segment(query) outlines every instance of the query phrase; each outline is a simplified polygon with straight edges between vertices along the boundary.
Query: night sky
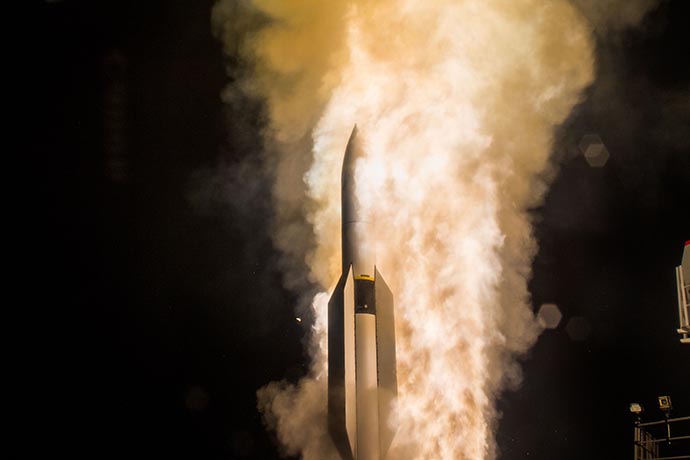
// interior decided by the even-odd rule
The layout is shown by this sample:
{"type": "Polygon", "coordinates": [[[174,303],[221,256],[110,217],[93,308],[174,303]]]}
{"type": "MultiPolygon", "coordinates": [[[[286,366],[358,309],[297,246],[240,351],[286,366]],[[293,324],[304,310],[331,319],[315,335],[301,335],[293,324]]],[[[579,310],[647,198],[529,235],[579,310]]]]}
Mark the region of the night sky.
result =
{"type": "MultiPolygon", "coordinates": [[[[32,7],[38,22],[26,51],[30,63],[25,72],[35,134],[29,136],[29,153],[41,175],[37,228],[51,235],[35,245],[43,261],[29,293],[50,311],[29,323],[50,338],[41,348],[32,394],[46,403],[31,416],[36,430],[51,433],[35,442],[69,458],[277,459],[278,447],[256,409],[255,390],[272,380],[299,380],[309,364],[303,345],[310,318],[295,322],[296,295],[282,287],[277,255],[269,238],[270,190],[248,182],[243,205],[224,199],[222,177],[260,150],[261,104],[227,108],[219,97],[227,82],[226,67],[236,72],[243,63],[224,55],[210,27],[211,0],[87,1],[40,2],[32,7]]],[[[684,242],[690,238],[690,1],[664,1],[637,29],[599,38],[598,79],[557,135],[554,150],[560,169],[544,203],[532,213],[540,246],[530,284],[535,311],[544,303],[557,303],[564,317],[556,329],[545,331],[523,360],[523,387],[505,394],[498,404],[502,417],[496,439],[503,459],[631,459],[633,421],[627,405],[635,400],[647,406],[647,418],[660,418],[655,397],[671,394],[677,415],[690,415],[690,345],[679,344],[674,266],[679,265],[684,242]],[[577,147],[584,135],[598,134],[611,155],[603,168],[591,168],[577,147]]]]}

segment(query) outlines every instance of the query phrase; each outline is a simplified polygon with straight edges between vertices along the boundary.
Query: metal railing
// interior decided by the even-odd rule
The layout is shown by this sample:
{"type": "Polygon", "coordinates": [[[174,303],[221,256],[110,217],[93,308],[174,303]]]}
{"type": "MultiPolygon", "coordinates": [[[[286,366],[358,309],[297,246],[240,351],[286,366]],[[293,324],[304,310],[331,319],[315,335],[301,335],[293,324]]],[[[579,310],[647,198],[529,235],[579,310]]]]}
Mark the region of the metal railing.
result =
{"type": "Polygon", "coordinates": [[[677,451],[669,456],[659,456],[662,449],[673,444],[677,447],[678,441],[684,442],[690,440],[690,434],[682,434],[675,436],[671,436],[671,424],[682,422],[690,422],[690,417],[678,417],[674,418],[666,418],[662,420],[649,422],[642,422],[638,419],[635,424],[634,431],[634,460],[673,460],[690,459],[690,444],[686,452],[676,456],[677,451]],[[655,437],[652,433],[649,428],[655,428],[660,426],[666,426],[665,436],[661,437],[655,437]]]}

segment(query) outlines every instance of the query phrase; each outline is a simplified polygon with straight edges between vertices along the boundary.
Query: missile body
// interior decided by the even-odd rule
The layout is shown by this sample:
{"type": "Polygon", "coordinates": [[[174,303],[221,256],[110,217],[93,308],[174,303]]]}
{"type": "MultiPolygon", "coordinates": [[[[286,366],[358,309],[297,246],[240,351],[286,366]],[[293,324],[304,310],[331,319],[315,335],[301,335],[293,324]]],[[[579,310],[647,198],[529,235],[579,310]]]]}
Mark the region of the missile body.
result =
{"type": "Polygon", "coordinates": [[[396,430],[393,414],[397,388],[393,295],[376,267],[373,223],[365,220],[355,186],[355,168],[358,158],[364,156],[355,125],[348,142],[343,163],[341,183],[342,215],[342,273],[328,305],[328,338],[329,360],[328,393],[328,416],[329,432],[343,460],[385,460],[396,430]]]}

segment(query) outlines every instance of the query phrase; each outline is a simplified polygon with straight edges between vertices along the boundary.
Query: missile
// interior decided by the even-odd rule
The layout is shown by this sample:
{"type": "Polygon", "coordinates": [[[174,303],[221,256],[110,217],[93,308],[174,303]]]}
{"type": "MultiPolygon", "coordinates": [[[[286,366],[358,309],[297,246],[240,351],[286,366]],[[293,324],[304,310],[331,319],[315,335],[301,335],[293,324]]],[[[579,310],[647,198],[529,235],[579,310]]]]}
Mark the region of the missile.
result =
{"type": "Polygon", "coordinates": [[[343,162],[341,182],[342,217],[342,272],[328,305],[328,424],[330,436],[343,460],[386,460],[396,431],[394,411],[397,394],[397,383],[393,294],[377,269],[375,257],[374,224],[365,217],[355,184],[355,167],[364,154],[355,124],[348,142],[343,162]]]}

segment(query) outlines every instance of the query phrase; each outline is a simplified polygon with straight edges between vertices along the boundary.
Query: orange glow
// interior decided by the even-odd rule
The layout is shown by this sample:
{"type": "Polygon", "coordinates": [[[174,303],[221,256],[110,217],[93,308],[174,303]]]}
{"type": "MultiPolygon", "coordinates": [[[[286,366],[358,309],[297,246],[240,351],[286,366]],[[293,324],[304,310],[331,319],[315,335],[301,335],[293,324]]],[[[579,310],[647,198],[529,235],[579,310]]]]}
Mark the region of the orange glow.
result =
{"type": "MultiPolygon", "coordinates": [[[[554,127],[564,120],[593,76],[592,47],[586,23],[565,0],[398,1],[386,0],[333,1],[307,0],[283,2],[255,1],[255,7],[274,20],[259,32],[248,49],[258,65],[254,89],[267,98],[278,173],[289,173],[292,159],[311,154],[302,196],[277,184],[275,194],[279,214],[292,202],[301,202],[315,240],[307,253],[294,256],[309,263],[312,279],[324,288],[312,301],[316,319],[312,333],[312,371],[295,387],[273,382],[259,391],[259,406],[287,452],[309,460],[337,459],[326,430],[327,293],[340,275],[340,177],[343,154],[352,126],[357,122],[369,154],[357,168],[359,195],[376,218],[377,263],[396,297],[400,427],[393,447],[394,460],[494,459],[495,399],[505,387],[519,384],[520,372],[514,358],[530,348],[540,331],[529,304],[527,285],[535,245],[527,212],[543,196],[554,127]],[[298,141],[307,134],[312,141],[311,152],[300,150],[298,141]]],[[[288,251],[297,245],[279,232],[275,243],[288,251]]]]}

